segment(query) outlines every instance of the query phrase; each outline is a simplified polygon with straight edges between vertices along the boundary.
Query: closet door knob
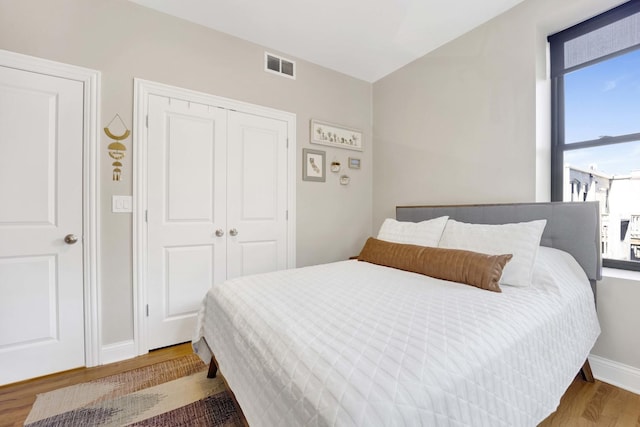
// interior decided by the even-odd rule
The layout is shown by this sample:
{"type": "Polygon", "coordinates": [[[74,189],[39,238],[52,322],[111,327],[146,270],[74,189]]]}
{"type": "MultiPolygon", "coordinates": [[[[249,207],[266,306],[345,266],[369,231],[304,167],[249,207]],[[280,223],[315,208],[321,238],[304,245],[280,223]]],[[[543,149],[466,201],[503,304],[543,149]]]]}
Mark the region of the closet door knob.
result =
{"type": "Polygon", "coordinates": [[[232,236],[237,236],[238,232],[237,229],[233,228],[229,230],[229,234],[232,236]]]}
{"type": "Polygon", "coordinates": [[[218,237],[222,237],[224,235],[224,231],[222,229],[218,229],[215,231],[215,235],[218,237]]]}
{"type": "Polygon", "coordinates": [[[76,236],[73,234],[69,234],[64,237],[65,244],[66,243],[70,245],[71,245],[75,244],[78,240],[77,236],[76,236]]]}

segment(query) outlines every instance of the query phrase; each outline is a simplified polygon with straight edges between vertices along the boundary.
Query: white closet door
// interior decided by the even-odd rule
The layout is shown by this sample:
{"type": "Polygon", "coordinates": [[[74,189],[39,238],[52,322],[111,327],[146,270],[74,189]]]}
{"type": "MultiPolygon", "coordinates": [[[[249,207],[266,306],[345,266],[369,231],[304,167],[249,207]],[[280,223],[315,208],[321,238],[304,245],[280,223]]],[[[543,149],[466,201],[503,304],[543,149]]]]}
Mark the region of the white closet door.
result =
{"type": "Polygon", "coordinates": [[[287,268],[287,136],[287,123],[280,120],[245,113],[230,111],[228,117],[227,228],[227,278],[272,271],[287,268]]]}
{"type": "Polygon", "coordinates": [[[83,123],[83,83],[77,81],[4,67],[0,67],[0,233],[0,367],[0,385],[82,366],[86,363],[84,357],[82,185],[83,123]]]}
{"type": "Polygon", "coordinates": [[[148,174],[147,178],[148,236],[148,266],[147,275],[148,311],[148,348],[152,349],[190,340],[194,334],[196,315],[205,294],[214,283],[226,279],[226,111],[213,106],[194,103],[150,94],[148,118],[148,174]]]}

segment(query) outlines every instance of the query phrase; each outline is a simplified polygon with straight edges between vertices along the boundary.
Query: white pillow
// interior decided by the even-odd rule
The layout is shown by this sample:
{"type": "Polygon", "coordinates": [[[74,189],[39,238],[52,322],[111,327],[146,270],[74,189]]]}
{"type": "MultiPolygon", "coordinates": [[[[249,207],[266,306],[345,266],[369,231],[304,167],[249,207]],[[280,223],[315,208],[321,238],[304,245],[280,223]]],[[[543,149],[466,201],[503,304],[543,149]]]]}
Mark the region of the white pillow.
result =
{"type": "Polygon", "coordinates": [[[453,220],[449,220],[442,235],[439,246],[444,248],[468,250],[492,255],[505,254],[512,254],[513,258],[508,262],[503,271],[500,284],[524,287],[531,285],[534,264],[537,254],[542,234],[546,225],[546,220],[538,220],[527,222],[495,225],[463,223],[453,220]]]}
{"type": "Polygon", "coordinates": [[[448,215],[416,223],[412,222],[403,222],[388,218],[385,220],[380,229],[377,238],[380,240],[384,240],[389,242],[409,244],[424,246],[437,247],[448,219],[448,215]]]}

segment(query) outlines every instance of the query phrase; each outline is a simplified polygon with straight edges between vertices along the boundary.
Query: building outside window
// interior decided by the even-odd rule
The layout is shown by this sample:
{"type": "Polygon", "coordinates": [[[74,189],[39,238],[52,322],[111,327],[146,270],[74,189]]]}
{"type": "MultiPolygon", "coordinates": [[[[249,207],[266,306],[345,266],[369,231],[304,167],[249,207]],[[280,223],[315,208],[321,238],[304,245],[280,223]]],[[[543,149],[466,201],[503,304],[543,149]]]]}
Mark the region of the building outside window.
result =
{"type": "Polygon", "coordinates": [[[551,53],[552,103],[552,201],[600,201],[602,252],[605,266],[636,270],[640,270],[640,0],[633,0],[603,14],[549,37],[551,53]]]}

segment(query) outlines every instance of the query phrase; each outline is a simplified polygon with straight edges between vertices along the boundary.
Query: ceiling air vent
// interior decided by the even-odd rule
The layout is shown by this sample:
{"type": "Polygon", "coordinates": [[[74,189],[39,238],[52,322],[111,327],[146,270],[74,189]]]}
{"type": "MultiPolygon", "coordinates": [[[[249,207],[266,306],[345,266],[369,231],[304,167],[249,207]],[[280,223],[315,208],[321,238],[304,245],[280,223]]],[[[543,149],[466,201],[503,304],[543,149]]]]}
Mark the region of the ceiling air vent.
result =
{"type": "Polygon", "coordinates": [[[286,77],[290,78],[295,79],[295,62],[267,52],[265,52],[265,71],[277,74],[286,77]]]}

